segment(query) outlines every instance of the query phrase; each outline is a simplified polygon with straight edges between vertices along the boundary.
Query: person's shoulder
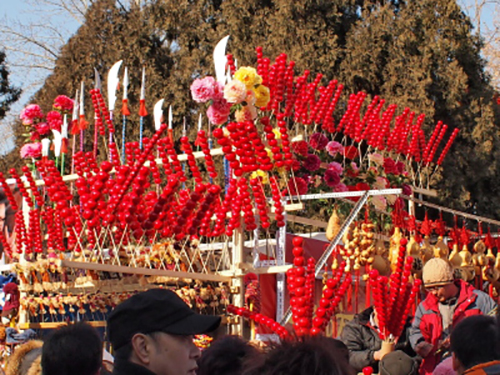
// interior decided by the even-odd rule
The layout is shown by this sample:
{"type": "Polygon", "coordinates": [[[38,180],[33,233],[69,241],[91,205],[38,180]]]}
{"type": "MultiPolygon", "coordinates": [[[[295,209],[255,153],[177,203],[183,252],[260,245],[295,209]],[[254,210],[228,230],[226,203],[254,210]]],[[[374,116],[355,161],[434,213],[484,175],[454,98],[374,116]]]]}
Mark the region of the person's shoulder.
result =
{"type": "Polygon", "coordinates": [[[474,288],[473,292],[476,296],[476,303],[480,309],[483,305],[484,306],[489,308],[489,311],[483,311],[486,313],[490,313],[493,309],[497,308],[497,304],[496,303],[490,296],[490,295],[480,290],[474,288]]]}

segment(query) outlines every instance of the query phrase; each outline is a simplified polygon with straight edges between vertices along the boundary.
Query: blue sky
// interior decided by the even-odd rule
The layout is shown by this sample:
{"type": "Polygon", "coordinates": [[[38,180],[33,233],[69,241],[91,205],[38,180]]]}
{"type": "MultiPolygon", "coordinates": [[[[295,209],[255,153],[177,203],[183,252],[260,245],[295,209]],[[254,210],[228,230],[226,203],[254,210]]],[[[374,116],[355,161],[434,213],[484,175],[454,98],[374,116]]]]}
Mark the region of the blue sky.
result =
{"type": "MultiPolygon", "coordinates": [[[[0,21],[5,20],[10,21],[14,20],[40,22],[46,22],[43,12],[35,12],[30,4],[27,0],[0,0],[0,21]]],[[[67,36],[68,38],[75,33],[79,25],[76,21],[69,17],[58,16],[54,16],[51,20],[54,27],[59,25],[68,31],[67,36]]],[[[17,72],[15,68],[11,68],[11,82],[23,88],[28,82],[33,82],[33,72],[17,72]]],[[[482,25],[491,25],[494,14],[494,5],[488,4],[482,14],[482,25]]],[[[28,101],[30,97],[35,91],[35,89],[25,91],[21,99],[12,109],[11,113],[18,113],[28,101]]],[[[466,11],[471,17],[475,17],[472,11],[476,0],[458,0],[463,7],[470,9],[466,11]]],[[[9,63],[9,52],[7,52],[7,58],[9,63]]],[[[2,46],[2,42],[0,39],[0,49],[2,46]]]]}

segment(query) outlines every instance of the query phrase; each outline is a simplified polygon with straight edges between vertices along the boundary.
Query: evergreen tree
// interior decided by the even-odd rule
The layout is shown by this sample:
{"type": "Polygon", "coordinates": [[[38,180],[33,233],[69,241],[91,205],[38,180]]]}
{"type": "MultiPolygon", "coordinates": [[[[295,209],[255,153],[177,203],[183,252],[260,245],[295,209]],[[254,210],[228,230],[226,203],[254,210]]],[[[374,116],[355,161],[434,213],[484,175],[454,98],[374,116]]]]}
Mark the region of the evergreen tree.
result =
{"type": "MultiPolygon", "coordinates": [[[[439,119],[452,128],[459,127],[461,131],[440,175],[439,192],[444,202],[463,209],[475,205],[478,213],[486,215],[500,214],[499,181],[498,107],[492,101],[493,95],[480,54],[481,42],[472,32],[472,25],[454,0],[389,1],[377,0],[305,0],[301,2],[286,0],[235,0],[231,2],[216,0],[200,0],[185,2],[162,0],[148,2],[146,6],[117,7],[114,0],[96,0],[88,10],[85,23],[62,50],[54,71],[34,99],[47,111],[58,94],[72,95],[84,79],[87,89],[93,86],[94,67],[103,74],[118,60],[124,60],[123,67],[128,65],[130,75],[129,102],[132,114],[127,124],[127,140],[139,139],[138,110],[142,66],[146,67],[148,116],[146,120],[145,136],[153,132],[152,116],[153,104],[160,99],[173,106],[176,137],[180,135],[184,116],[192,132],[199,108],[190,98],[189,86],[195,77],[214,74],[212,56],[214,45],[225,35],[231,35],[228,49],[242,66],[255,63],[255,46],[262,46],[266,55],[272,58],[283,52],[296,62],[297,73],[309,69],[313,77],[319,72],[326,74],[324,80],[335,78],[346,85],[346,93],[362,90],[371,96],[379,95],[389,103],[397,103],[399,114],[405,107],[427,115],[424,127],[428,134],[439,119]]],[[[115,114],[116,140],[121,147],[121,92],[118,92],[115,114]]],[[[88,94],[86,100],[87,119],[93,127],[93,110],[88,94]]],[[[86,149],[91,150],[93,131],[88,131],[86,138],[86,149]]]]}
{"type": "Polygon", "coordinates": [[[485,64],[480,55],[481,41],[473,34],[471,23],[454,0],[424,0],[393,3],[385,3],[373,1],[365,3],[361,19],[348,35],[346,58],[342,63],[341,80],[350,91],[362,90],[372,95],[379,95],[389,103],[398,104],[400,112],[405,106],[416,112],[426,114],[425,128],[428,135],[437,121],[441,120],[449,126],[447,137],[456,126],[461,130],[450,155],[444,162],[442,173],[437,175],[440,200],[461,209],[473,207],[485,215],[500,215],[500,202],[498,198],[498,162],[499,136],[496,124],[498,120],[498,111],[492,99],[493,93],[484,69],[485,64]]]}
{"type": "Polygon", "coordinates": [[[6,55],[4,51],[0,51],[0,120],[5,117],[6,112],[7,112],[12,104],[20,98],[21,90],[11,85],[9,81],[9,71],[5,61],[6,55]]]}

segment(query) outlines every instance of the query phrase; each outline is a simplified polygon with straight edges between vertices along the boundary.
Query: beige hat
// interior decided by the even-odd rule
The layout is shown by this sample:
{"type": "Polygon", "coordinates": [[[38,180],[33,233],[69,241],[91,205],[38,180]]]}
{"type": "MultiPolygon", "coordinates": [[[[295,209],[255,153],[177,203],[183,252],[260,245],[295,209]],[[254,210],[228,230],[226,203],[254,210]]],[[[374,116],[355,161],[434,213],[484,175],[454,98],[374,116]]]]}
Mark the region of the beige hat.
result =
{"type": "Polygon", "coordinates": [[[443,259],[439,258],[430,259],[424,266],[422,278],[425,287],[444,285],[452,283],[454,279],[453,267],[449,262],[443,259]]]}

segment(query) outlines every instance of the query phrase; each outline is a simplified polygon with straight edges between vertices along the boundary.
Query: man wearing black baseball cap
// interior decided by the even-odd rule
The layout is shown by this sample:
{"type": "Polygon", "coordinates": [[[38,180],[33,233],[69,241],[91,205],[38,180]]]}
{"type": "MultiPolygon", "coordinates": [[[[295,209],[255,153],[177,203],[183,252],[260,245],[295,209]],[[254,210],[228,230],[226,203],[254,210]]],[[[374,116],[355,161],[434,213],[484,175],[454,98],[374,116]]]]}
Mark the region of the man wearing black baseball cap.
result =
{"type": "Polygon", "coordinates": [[[196,362],[200,355],[200,350],[193,344],[193,335],[205,333],[215,330],[220,324],[220,317],[198,314],[191,310],[174,292],[164,289],[152,289],[133,296],[116,307],[110,314],[108,318],[108,336],[114,350],[115,358],[113,375],[195,375],[197,368],[196,362]]]}

